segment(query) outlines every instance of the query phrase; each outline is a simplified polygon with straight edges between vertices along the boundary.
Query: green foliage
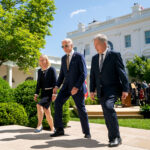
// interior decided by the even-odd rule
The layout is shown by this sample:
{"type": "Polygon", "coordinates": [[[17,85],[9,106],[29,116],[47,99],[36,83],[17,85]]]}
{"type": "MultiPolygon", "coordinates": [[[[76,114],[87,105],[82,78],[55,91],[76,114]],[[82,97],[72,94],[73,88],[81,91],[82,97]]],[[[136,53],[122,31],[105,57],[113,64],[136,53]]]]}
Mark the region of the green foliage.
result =
{"type": "Polygon", "coordinates": [[[150,82],[150,59],[148,59],[147,62],[147,64],[145,68],[144,78],[149,84],[150,82]]]}
{"type": "Polygon", "coordinates": [[[75,105],[75,103],[71,95],[68,100],[69,102],[70,107],[74,107],[75,105]]]}
{"type": "Polygon", "coordinates": [[[119,97],[115,103],[115,105],[118,105],[116,106],[121,105],[122,105],[122,102],[120,98],[119,97]]]}
{"type": "Polygon", "coordinates": [[[94,100],[92,100],[89,96],[85,101],[85,105],[98,105],[99,103],[99,101],[97,97],[96,96],[94,100]]]}
{"type": "Polygon", "coordinates": [[[140,106],[140,111],[142,115],[143,113],[144,117],[145,118],[150,118],[150,105],[149,104],[145,104],[142,106],[140,106]]]}
{"type": "Polygon", "coordinates": [[[20,69],[28,70],[29,68],[33,68],[37,66],[38,60],[40,53],[40,48],[44,48],[45,42],[45,36],[50,35],[50,31],[49,27],[52,27],[51,22],[51,21],[55,19],[53,17],[55,9],[54,0],[1,0],[0,3],[0,53],[1,51],[0,60],[0,65],[9,60],[12,61],[16,62],[20,69]]]}
{"type": "Polygon", "coordinates": [[[77,113],[73,110],[70,110],[70,118],[77,118],[78,117],[77,113]]]}
{"type": "Polygon", "coordinates": [[[27,125],[28,123],[28,117],[25,111],[25,110],[22,105],[17,104],[17,103],[10,102],[8,103],[0,103],[0,125],[12,125],[14,124],[17,125],[15,124],[20,125],[27,125]]]}
{"type": "Polygon", "coordinates": [[[7,81],[6,81],[0,77],[0,102],[7,102],[14,101],[13,96],[13,89],[11,89],[7,81]]]}
{"type": "Polygon", "coordinates": [[[35,81],[28,80],[18,85],[14,92],[14,96],[16,100],[16,102],[23,105],[28,115],[29,119],[30,122],[30,118],[34,117],[35,115],[36,117],[36,102],[34,100],[34,95],[36,87],[36,81],[35,81]]]}
{"type": "Polygon", "coordinates": [[[63,119],[62,117],[64,127],[66,127],[68,122],[69,122],[70,118],[70,114],[69,105],[69,101],[65,101],[67,102],[63,105],[63,119]]]}
{"type": "MultiPolygon", "coordinates": [[[[85,98],[85,105],[98,105],[99,103],[99,101],[97,97],[96,96],[94,100],[93,100],[89,97],[88,96],[86,100],[85,98]]],[[[70,107],[74,107],[75,105],[75,103],[72,97],[69,97],[69,99],[70,107]]]]}
{"type": "Polygon", "coordinates": [[[144,56],[140,57],[139,56],[135,56],[133,60],[134,61],[127,61],[127,68],[129,73],[129,77],[130,76],[135,79],[138,80],[142,81],[145,80],[148,82],[150,82],[150,59],[145,58],[144,56]]]}
{"type": "MultiPolygon", "coordinates": [[[[119,125],[120,126],[126,127],[137,128],[142,129],[146,129],[150,130],[150,124],[149,126],[150,122],[150,119],[118,119],[119,125]]],[[[105,120],[103,119],[89,119],[90,124],[91,123],[104,124],[105,124],[105,120]]],[[[79,121],[79,118],[71,118],[72,121],[79,121]]]]}

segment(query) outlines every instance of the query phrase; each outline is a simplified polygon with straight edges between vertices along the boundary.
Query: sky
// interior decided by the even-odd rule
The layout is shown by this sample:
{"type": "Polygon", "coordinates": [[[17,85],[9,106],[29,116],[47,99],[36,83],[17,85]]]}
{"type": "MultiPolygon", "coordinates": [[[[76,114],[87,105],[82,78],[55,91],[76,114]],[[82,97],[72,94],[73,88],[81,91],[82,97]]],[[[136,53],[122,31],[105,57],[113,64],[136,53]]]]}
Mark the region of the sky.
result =
{"type": "Polygon", "coordinates": [[[61,57],[65,54],[62,48],[61,47],[61,41],[65,38],[66,38],[68,32],[73,32],[71,31],[77,30],[78,23],[80,22],[84,24],[86,26],[94,20],[96,20],[100,22],[106,21],[107,18],[113,18],[121,16],[126,15],[132,12],[132,11],[131,7],[136,3],[140,4],[143,8],[150,8],[150,0],[55,0],[56,12],[55,10],[56,14],[54,16],[54,21],[51,22],[53,26],[50,30],[50,31],[52,35],[46,37],[46,43],[45,48],[41,50],[41,53],[51,56],[61,57]]]}

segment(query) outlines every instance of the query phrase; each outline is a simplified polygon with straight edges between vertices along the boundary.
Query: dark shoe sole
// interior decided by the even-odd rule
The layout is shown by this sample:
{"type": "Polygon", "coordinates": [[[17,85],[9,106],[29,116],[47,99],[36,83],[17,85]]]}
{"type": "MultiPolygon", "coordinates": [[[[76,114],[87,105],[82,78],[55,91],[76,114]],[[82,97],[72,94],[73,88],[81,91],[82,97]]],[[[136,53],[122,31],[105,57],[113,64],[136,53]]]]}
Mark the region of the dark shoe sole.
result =
{"type": "Polygon", "coordinates": [[[116,144],[112,145],[109,144],[108,147],[116,147],[122,144],[122,142],[118,143],[120,144],[114,145],[116,144]]]}
{"type": "Polygon", "coordinates": [[[50,137],[53,137],[64,136],[64,133],[60,134],[51,134],[50,137]]]}

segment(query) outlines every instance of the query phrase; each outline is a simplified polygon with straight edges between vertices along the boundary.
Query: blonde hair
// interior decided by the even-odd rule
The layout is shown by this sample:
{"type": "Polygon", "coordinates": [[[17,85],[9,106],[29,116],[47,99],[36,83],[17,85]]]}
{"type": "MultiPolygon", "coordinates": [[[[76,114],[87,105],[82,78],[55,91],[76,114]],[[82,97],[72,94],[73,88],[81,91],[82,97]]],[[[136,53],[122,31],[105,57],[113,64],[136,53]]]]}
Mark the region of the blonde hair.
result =
{"type": "MultiPolygon", "coordinates": [[[[47,62],[47,67],[50,67],[51,66],[50,60],[48,59],[48,56],[44,54],[42,54],[40,57],[42,57],[43,58],[46,59],[46,62],[47,62]]],[[[40,67],[42,67],[40,66],[40,67]]],[[[40,65],[40,64],[39,64],[40,65]]]]}

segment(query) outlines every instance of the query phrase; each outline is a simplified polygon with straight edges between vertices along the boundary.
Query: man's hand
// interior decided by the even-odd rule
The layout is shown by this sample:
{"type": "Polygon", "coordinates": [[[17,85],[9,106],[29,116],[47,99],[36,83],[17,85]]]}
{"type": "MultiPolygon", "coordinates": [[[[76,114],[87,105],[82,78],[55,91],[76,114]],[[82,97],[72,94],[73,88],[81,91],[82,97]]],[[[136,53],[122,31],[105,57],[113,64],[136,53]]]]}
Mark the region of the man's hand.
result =
{"type": "Polygon", "coordinates": [[[125,104],[125,99],[127,98],[128,94],[128,92],[122,92],[122,98],[121,96],[122,102],[122,104],[125,104]]]}
{"type": "Polygon", "coordinates": [[[57,96],[57,92],[58,88],[56,85],[54,89],[53,88],[52,100],[52,101],[56,101],[55,100],[57,96]]]}
{"type": "Polygon", "coordinates": [[[57,94],[52,94],[52,101],[55,101],[56,100],[57,94]]]}
{"type": "Polygon", "coordinates": [[[34,101],[37,102],[37,99],[38,95],[36,93],[34,96],[34,101]]]}
{"type": "Polygon", "coordinates": [[[77,94],[77,93],[79,89],[75,87],[73,87],[71,91],[72,96],[73,95],[77,94]]]}
{"type": "Polygon", "coordinates": [[[93,101],[95,97],[95,96],[94,92],[90,92],[90,97],[93,101]]]}

